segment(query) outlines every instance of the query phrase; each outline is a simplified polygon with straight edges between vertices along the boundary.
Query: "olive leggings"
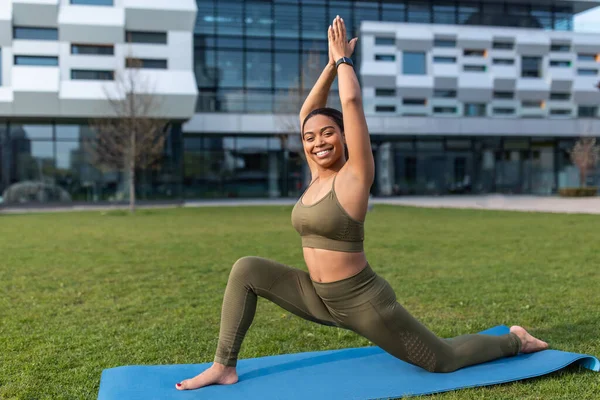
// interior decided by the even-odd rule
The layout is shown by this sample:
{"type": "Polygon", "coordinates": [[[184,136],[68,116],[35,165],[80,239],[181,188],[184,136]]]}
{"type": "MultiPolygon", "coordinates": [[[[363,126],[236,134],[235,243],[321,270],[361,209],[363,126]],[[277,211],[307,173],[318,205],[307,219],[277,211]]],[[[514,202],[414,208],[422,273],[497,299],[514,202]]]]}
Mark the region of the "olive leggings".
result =
{"type": "Polygon", "coordinates": [[[244,337],[254,318],[258,296],[264,297],[297,316],[321,324],[350,330],[364,337],[395,357],[433,372],[450,372],[466,366],[518,354],[522,343],[515,334],[511,333],[500,336],[470,334],[448,339],[439,338],[413,317],[397,302],[395,293],[386,280],[376,274],[368,264],[361,272],[349,278],[329,283],[313,282],[307,272],[259,257],[243,257],[234,264],[229,277],[223,300],[219,341],[214,361],[229,366],[235,366],[244,337]]]}

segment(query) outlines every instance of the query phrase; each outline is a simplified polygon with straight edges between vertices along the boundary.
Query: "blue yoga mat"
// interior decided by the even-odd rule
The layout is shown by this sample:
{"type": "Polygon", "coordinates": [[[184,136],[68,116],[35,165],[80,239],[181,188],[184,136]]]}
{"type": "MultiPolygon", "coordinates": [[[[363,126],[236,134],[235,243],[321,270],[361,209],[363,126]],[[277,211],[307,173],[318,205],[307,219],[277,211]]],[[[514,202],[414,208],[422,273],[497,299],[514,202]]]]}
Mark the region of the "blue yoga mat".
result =
{"type": "MultiPolygon", "coordinates": [[[[395,398],[436,393],[463,388],[498,384],[541,376],[561,369],[575,363],[594,371],[600,371],[600,361],[594,356],[552,350],[520,355],[464,368],[451,373],[431,373],[394,358],[376,346],[360,348],[281,355],[239,360],[237,369],[239,378],[238,384],[224,386],[214,385],[191,391],[178,391],[174,385],[183,379],[193,377],[209,367],[213,363],[178,365],[141,366],[125,366],[103,370],[101,378],[98,400],[173,399],[193,399],[214,400],[239,399],[332,400],[395,398]]],[[[497,326],[480,333],[499,336],[510,331],[507,326],[497,326]]]]}

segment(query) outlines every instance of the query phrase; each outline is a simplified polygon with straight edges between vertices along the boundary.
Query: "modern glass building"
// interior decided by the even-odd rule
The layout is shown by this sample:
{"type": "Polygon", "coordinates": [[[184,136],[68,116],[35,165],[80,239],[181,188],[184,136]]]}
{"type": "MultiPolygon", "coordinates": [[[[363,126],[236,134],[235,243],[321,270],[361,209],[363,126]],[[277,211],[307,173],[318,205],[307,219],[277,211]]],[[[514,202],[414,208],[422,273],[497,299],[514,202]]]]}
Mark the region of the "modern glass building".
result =
{"type": "MultiPolygon", "coordinates": [[[[102,106],[100,86],[112,81],[112,72],[124,67],[127,51],[144,60],[145,69],[153,75],[166,102],[164,116],[172,120],[163,161],[157,169],[144,171],[136,189],[141,199],[160,200],[245,197],[297,197],[306,185],[307,172],[300,141],[297,117],[302,102],[327,61],[326,28],[338,13],[359,42],[353,57],[361,84],[377,169],[372,192],[375,196],[462,193],[512,193],[553,194],[562,186],[577,185],[577,172],[566,153],[582,133],[600,136],[598,76],[600,35],[573,33],[573,16],[598,5],[600,1],[475,1],[230,0],[180,0],[176,2],[127,0],[9,0],[0,4],[0,191],[24,182],[48,185],[48,195],[24,194],[19,201],[111,201],[127,196],[126,177],[119,171],[102,171],[92,165],[81,143],[91,132],[88,119],[107,115],[102,106]]],[[[330,94],[330,106],[340,108],[336,82],[330,94]]],[[[597,183],[599,173],[589,175],[589,183],[597,183]]]]}

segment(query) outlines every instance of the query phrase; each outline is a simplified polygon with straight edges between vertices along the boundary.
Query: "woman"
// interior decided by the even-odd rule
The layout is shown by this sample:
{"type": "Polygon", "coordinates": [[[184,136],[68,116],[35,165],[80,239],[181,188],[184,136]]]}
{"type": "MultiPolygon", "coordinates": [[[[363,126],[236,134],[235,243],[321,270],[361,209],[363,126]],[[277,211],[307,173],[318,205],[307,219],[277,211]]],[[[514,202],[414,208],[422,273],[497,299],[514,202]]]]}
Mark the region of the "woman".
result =
{"type": "Polygon", "coordinates": [[[179,390],[194,389],[213,384],[232,384],[237,382],[236,363],[241,344],[254,316],[258,296],[269,299],[295,315],[317,323],[351,330],[365,337],[395,357],[433,372],[449,372],[465,366],[513,355],[547,349],[547,344],[531,336],[522,327],[514,326],[504,336],[466,335],[450,339],[440,339],[410,315],[398,302],[391,286],[371,269],[363,250],[363,226],[368,204],[369,191],[374,179],[374,164],[358,81],[353,67],[347,59],[353,52],[357,38],[347,42],[344,21],[337,16],[328,30],[329,62],[305,102],[300,113],[302,141],[312,176],[311,183],[294,207],[292,214],[292,224],[301,236],[307,272],[259,257],[243,257],[235,263],[230,274],[223,301],[220,336],[213,365],[198,376],[175,384],[179,390]],[[330,87],[336,75],[339,80],[339,92],[343,113],[324,107],[330,87]]]}

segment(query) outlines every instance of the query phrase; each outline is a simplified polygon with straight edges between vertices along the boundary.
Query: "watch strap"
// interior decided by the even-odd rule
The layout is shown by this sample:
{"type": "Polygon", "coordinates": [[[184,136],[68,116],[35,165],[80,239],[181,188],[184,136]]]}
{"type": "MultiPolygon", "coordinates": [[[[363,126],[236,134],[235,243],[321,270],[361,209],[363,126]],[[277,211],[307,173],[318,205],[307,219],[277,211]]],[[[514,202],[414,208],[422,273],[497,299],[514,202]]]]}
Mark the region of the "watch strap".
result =
{"type": "Polygon", "coordinates": [[[349,65],[353,67],[353,62],[351,58],[346,57],[342,57],[336,61],[336,69],[338,68],[340,64],[344,63],[349,65]]]}

